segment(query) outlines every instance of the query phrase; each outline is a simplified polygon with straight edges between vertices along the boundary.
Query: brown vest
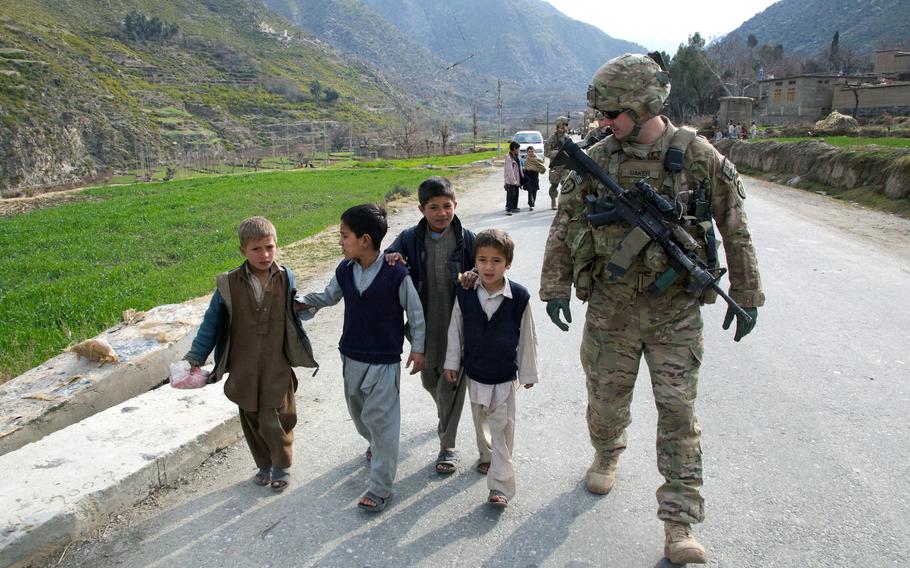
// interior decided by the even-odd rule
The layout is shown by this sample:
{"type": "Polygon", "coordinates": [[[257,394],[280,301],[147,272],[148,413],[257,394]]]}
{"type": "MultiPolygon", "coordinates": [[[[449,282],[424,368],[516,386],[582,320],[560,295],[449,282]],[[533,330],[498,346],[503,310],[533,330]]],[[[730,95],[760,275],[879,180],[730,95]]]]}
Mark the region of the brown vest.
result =
{"type": "Polygon", "coordinates": [[[257,306],[244,270],[235,270],[228,275],[232,307],[230,334],[230,352],[228,356],[227,371],[229,375],[224,387],[226,397],[244,410],[253,412],[264,409],[281,407],[290,386],[296,387],[294,375],[284,349],[285,337],[285,304],[288,282],[286,273],[281,272],[273,278],[270,289],[264,292],[261,304],[257,306]]]}

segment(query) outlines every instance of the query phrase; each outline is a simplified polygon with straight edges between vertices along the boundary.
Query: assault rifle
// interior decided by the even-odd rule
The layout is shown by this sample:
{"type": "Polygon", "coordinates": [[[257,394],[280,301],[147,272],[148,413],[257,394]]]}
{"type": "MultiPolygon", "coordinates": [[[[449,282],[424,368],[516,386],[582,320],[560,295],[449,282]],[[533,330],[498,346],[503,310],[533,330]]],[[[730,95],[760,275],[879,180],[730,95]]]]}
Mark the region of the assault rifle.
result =
{"type": "Polygon", "coordinates": [[[636,182],[634,191],[622,188],[568,137],[551,165],[561,166],[577,172],[586,172],[610,190],[602,196],[586,195],[588,209],[587,220],[594,228],[622,221],[632,226],[632,230],[624,239],[612,257],[606,268],[612,277],[622,277],[640,252],[652,241],[656,241],[666,253],[669,259],[669,268],[662,272],[648,288],[646,292],[652,295],[659,294],[685,273],[688,277],[685,289],[690,295],[699,296],[708,288],[712,289],[747,323],[753,319],[716,283],[727,270],[723,268],[708,269],[695,252],[699,245],[680,224],[674,224],[672,230],[666,221],[676,220],[679,214],[676,206],[665,199],[649,184],[643,179],[636,182]]]}

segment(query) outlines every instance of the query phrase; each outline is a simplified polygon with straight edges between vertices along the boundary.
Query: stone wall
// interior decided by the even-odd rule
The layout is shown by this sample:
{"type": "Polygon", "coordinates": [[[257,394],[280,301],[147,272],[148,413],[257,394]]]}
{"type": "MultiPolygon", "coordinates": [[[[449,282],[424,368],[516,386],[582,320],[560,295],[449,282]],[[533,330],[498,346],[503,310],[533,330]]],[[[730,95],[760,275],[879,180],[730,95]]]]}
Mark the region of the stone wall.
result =
{"type": "Polygon", "coordinates": [[[848,189],[863,187],[868,188],[894,199],[910,199],[910,150],[885,148],[877,146],[856,150],[845,150],[826,143],[821,139],[787,143],[768,141],[750,143],[725,139],[717,144],[718,150],[735,162],[738,166],[766,172],[797,176],[834,187],[848,189]]]}

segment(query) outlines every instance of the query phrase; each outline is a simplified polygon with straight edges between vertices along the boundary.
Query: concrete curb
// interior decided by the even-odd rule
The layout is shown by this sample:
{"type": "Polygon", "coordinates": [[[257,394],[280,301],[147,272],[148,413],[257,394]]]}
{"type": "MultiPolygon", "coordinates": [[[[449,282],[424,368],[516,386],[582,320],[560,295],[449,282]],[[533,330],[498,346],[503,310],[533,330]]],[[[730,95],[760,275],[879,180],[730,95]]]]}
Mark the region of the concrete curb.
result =
{"type": "Polygon", "coordinates": [[[169,364],[181,358],[188,350],[208,302],[207,296],[179,304],[164,305],[149,310],[141,320],[131,324],[122,323],[96,336],[108,341],[121,358],[119,363],[102,365],[70,352],[59,355],[0,386],[0,455],[5,454],[149,390],[158,385],[167,377],[169,364]]]}
{"type": "Polygon", "coordinates": [[[0,494],[0,566],[23,566],[103,522],[108,515],[140,501],[152,491],[193,470],[214,452],[242,438],[235,405],[223,395],[221,384],[197,390],[178,390],[166,387],[143,394],[0,457],[0,478],[4,479],[0,494]]]}

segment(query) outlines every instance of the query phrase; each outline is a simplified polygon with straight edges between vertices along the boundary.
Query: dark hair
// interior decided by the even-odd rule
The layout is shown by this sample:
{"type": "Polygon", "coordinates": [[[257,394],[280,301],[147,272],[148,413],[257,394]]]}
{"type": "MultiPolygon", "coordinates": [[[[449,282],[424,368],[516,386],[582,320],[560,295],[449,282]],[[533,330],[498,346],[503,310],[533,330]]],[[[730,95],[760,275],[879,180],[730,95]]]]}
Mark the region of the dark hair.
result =
{"type": "Polygon", "coordinates": [[[520,144],[517,142],[513,140],[514,141],[511,141],[509,145],[509,149],[510,151],[516,149],[520,147],[520,144]]]}
{"type": "Polygon", "coordinates": [[[388,227],[386,219],[387,215],[384,208],[375,204],[361,204],[350,208],[341,215],[341,222],[345,224],[358,238],[366,234],[370,236],[374,249],[379,250],[381,242],[387,232],[388,227]]]}
{"type": "Polygon", "coordinates": [[[418,199],[421,206],[425,205],[432,199],[436,197],[446,197],[455,202],[455,194],[450,181],[446,178],[439,176],[433,176],[423,181],[418,188],[418,199]]]}
{"type": "Polygon", "coordinates": [[[487,229],[476,234],[474,241],[474,253],[476,258],[478,248],[485,247],[491,247],[497,249],[506,259],[508,265],[512,263],[514,252],[514,243],[510,236],[504,231],[500,229],[487,229]]]}

